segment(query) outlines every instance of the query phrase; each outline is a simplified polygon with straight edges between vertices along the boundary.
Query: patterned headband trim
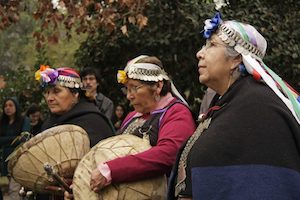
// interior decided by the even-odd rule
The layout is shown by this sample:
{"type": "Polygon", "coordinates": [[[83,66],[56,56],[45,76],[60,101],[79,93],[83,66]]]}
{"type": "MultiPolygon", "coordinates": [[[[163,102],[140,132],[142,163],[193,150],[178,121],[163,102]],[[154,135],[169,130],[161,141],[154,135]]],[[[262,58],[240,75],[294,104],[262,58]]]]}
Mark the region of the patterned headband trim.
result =
{"type": "Polygon", "coordinates": [[[162,79],[169,80],[169,78],[164,70],[163,70],[158,66],[154,64],[148,63],[137,63],[130,65],[126,70],[125,68],[125,72],[127,72],[128,77],[132,79],[136,79],[146,81],[154,81],[156,82],[164,80],[162,79]]]}
{"type": "Polygon", "coordinates": [[[148,63],[132,63],[134,64],[127,65],[123,72],[123,70],[119,70],[117,75],[117,79],[119,83],[125,84],[127,82],[128,78],[140,80],[145,81],[152,81],[156,82],[161,81],[164,79],[169,81],[169,78],[166,72],[158,66],[154,64],[148,63]]]}
{"type": "Polygon", "coordinates": [[[219,12],[211,19],[209,19],[205,21],[204,32],[204,38],[209,39],[212,35],[213,33],[217,32],[217,34],[220,39],[231,47],[235,49],[238,53],[246,55],[250,54],[257,58],[263,59],[262,58],[264,57],[264,53],[262,52],[255,46],[249,42],[249,38],[246,33],[241,26],[238,28],[242,28],[242,33],[244,33],[245,40],[237,31],[236,31],[228,25],[224,23],[223,22],[220,14],[219,12]]]}
{"type": "Polygon", "coordinates": [[[67,68],[63,68],[53,69],[48,66],[42,65],[41,65],[39,70],[35,71],[35,76],[36,80],[40,82],[41,89],[42,88],[44,88],[48,86],[53,85],[59,84],[61,86],[71,88],[82,88],[83,86],[80,77],[73,69],[67,68]]]}
{"type": "Polygon", "coordinates": [[[238,32],[229,27],[225,24],[221,24],[219,27],[219,31],[217,34],[221,39],[224,42],[235,49],[238,53],[246,55],[251,54],[252,54],[261,59],[264,57],[264,54],[259,50],[252,44],[241,37],[238,32]]]}

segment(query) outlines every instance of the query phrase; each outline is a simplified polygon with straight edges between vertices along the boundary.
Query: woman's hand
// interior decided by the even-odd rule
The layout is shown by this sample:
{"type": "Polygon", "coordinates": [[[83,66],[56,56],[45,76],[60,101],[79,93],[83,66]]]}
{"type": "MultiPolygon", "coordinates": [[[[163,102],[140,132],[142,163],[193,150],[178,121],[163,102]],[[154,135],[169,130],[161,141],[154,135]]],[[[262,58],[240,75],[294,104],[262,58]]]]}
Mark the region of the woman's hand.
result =
{"type": "Polygon", "coordinates": [[[91,179],[90,184],[91,190],[92,190],[97,193],[103,188],[105,187],[107,182],[106,178],[102,175],[98,169],[97,168],[93,170],[91,174],[91,179]]]}
{"type": "MultiPolygon", "coordinates": [[[[70,200],[74,199],[74,198],[73,194],[68,193],[70,192],[65,191],[64,194],[64,200],[70,200]]],[[[70,187],[72,190],[72,185],[70,187]]]]}

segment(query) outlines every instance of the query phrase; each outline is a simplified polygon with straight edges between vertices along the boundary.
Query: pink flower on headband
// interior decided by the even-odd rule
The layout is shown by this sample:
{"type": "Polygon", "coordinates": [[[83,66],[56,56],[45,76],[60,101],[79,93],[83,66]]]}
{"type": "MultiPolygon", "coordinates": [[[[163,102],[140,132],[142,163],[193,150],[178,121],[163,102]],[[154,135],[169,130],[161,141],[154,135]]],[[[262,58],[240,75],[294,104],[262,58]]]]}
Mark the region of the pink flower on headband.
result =
{"type": "Polygon", "coordinates": [[[41,86],[44,87],[48,85],[49,84],[55,84],[58,76],[58,71],[49,67],[50,66],[41,65],[39,70],[35,72],[35,76],[36,80],[40,81],[41,82],[41,86]]]}

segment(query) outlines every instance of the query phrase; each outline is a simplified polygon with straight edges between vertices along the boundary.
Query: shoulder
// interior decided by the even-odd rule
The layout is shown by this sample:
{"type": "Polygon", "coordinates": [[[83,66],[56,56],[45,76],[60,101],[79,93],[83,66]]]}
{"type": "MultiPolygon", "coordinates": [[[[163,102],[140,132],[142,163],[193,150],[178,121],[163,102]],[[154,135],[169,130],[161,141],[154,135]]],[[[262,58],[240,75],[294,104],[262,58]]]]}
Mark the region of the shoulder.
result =
{"type": "Polygon", "coordinates": [[[111,103],[112,103],[112,100],[103,94],[101,93],[97,93],[97,95],[96,99],[98,100],[105,101],[111,103]]]}
{"type": "Polygon", "coordinates": [[[174,102],[176,103],[171,103],[167,109],[163,117],[162,121],[166,121],[173,120],[177,121],[178,120],[192,122],[194,123],[194,121],[192,113],[188,107],[184,104],[180,102],[174,102]]]}

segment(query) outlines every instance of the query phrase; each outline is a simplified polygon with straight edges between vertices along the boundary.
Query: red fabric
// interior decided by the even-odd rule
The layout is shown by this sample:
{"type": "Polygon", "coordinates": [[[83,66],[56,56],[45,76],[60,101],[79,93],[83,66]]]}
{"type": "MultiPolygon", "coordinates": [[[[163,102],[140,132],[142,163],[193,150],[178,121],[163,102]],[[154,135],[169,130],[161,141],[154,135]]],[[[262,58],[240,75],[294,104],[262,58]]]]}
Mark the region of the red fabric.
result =
{"type": "MultiPolygon", "coordinates": [[[[193,133],[196,127],[196,126],[191,113],[187,107],[183,105],[178,103],[169,108],[166,112],[161,122],[161,123],[157,145],[146,151],[138,154],[126,156],[127,157],[118,158],[108,162],[107,163],[111,171],[112,183],[117,183],[121,182],[134,181],[169,173],[176,158],[176,154],[183,142],[185,142],[193,133]]],[[[132,116],[130,113],[128,117],[132,116]]]]}

